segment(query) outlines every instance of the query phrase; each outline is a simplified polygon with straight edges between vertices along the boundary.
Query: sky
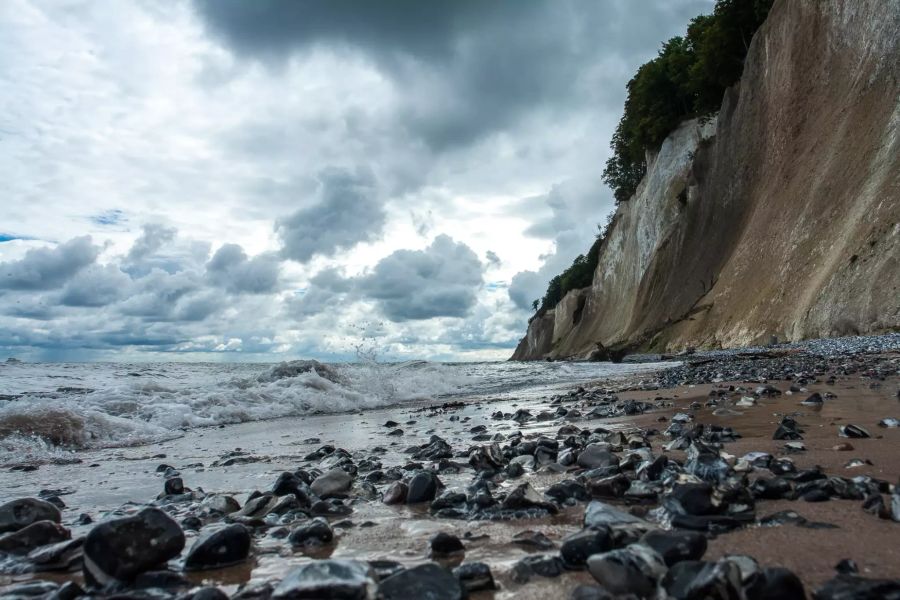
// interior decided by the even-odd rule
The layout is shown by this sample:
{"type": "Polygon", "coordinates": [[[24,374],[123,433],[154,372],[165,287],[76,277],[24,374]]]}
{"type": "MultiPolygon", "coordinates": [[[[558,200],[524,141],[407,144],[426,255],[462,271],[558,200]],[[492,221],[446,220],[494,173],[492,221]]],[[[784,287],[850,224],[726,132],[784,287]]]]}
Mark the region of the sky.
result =
{"type": "Polygon", "coordinates": [[[621,113],[627,82],[639,65],[655,55],[663,41],[684,31],[691,17],[711,11],[712,0],[437,0],[180,0],[4,0],[0,8],[0,356],[51,361],[121,360],[271,361],[298,358],[351,361],[359,351],[389,360],[504,360],[511,354],[548,282],[588,248],[615,204],[601,177],[610,138],[621,113]]]}

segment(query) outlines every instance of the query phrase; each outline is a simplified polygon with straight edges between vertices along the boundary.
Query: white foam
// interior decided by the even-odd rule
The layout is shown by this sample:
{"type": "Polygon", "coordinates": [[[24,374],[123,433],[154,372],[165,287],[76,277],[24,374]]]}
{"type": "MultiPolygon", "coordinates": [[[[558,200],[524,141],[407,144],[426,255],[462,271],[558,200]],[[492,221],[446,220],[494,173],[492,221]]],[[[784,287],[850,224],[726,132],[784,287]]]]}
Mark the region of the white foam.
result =
{"type": "Polygon", "coordinates": [[[488,397],[503,393],[545,393],[549,385],[572,385],[614,373],[643,370],[648,367],[550,363],[492,363],[442,364],[419,361],[389,364],[368,362],[340,365],[296,361],[275,366],[194,364],[136,365],[18,365],[12,369],[4,369],[1,392],[18,397],[0,403],[0,464],[43,461],[54,462],[70,459],[71,450],[139,445],[175,437],[192,428],[304,415],[369,410],[416,400],[425,400],[457,395],[488,397]]]}

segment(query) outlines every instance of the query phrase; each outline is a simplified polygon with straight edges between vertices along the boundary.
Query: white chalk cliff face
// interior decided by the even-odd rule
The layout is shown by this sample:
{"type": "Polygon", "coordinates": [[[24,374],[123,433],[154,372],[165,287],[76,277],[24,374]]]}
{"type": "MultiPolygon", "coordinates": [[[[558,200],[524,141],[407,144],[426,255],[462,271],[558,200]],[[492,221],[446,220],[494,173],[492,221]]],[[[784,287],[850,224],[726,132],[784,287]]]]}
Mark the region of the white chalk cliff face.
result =
{"type": "Polygon", "coordinates": [[[773,336],[788,340],[900,329],[900,35],[900,5],[880,0],[822,2],[815,0],[779,0],[752,42],[741,83],[727,92],[717,118],[707,122],[687,121],[671,134],[648,164],[648,172],[633,198],[619,207],[590,288],[571,292],[554,310],[533,319],[513,359],[585,358],[601,343],[605,346],[663,351],[689,347],[728,347],[768,341],[773,336]]]}

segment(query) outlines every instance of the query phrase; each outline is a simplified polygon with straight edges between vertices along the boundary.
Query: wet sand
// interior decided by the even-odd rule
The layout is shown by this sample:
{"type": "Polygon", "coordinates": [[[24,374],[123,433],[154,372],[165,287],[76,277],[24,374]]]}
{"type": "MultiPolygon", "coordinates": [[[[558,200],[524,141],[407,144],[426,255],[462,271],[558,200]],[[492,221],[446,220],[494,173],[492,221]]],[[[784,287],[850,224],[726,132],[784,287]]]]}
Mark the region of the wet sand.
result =
{"type": "MultiPolygon", "coordinates": [[[[554,436],[565,420],[523,423],[491,419],[492,412],[527,408],[534,413],[551,408],[549,399],[507,400],[483,401],[446,409],[409,406],[351,414],[320,416],[252,423],[187,432],[182,438],[147,447],[79,452],[80,464],[40,466],[35,472],[0,472],[1,501],[36,495],[43,489],[59,490],[66,505],[62,521],[77,536],[91,528],[75,523],[80,513],[89,513],[95,520],[128,502],[149,502],[162,491],[163,477],[155,471],[162,462],[177,467],[188,488],[233,495],[243,504],[252,490],[268,490],[280,472],[295,470],[304,463],[303,457],[325,443],[347,449],[357,461],[376,445],[388,451],[379,457],[386,467],[408,463],[407,447],[425,442],[435,432],[458,450],[487,442],[473,442],[471,428],[483,424],[491,434],[521,432],[527,437],[554,436]],[[216,467],[215,463],[237,450],[252,462],[216,467]],[[399,422],[404,434],[399,437],[388,436],[384,423],[390,419],[399,422]]],[[[260,535],[250,560],[238,566],[188,575],[194,583],[218,585],[231,594],[242,584],[279,580],[293,567],[312,558],[335,557],[395,560],[409,566],[428,561],[428,539],[439,530],[456,534],[466,546],[465,560],[489,563],[500,590],[480,593],[473,598],[564,598],[578,583],[594,583],[588,572],[568,572],[555,579],[537,577],[524,586],[514,582],[509,574],[514,563],[528,552],[554,553],[565,536],[580,530],[585,504],[564,509],[554,517],[500,522],[434,519],[427,506],[388,506],[378,501],[353,503],[353,514],[329,519],[338,537],[334,543],[311,552],[294,552],[280,540],[260,535]],[[553,549],[540,550],[514,543],[514,537],[526,530],[540,531],[557,546],[553,549]]],[[[643,400],[663,406],[641,415],[608,419],[579,419],[572,423],[581,428],[656,428],[663,431],[674,413],[690,411],[699,423],[731,426],[743,438],[725,445],[725,450],[738,457],[753,450],[782,455],[785,442],[770,439],[782,415],[793,414],[805,431],[803,441],[808,451],[789,455],[799,468],[821,465],[830,476],[868,475],[894,483],[900,479],[900,429],[879,428],[876,423],[886,417],[900,417],[900,404],[896,395],[900,379],[894,375],[872,389],[871,380],[847,375],[833,385],[809,384],[804,392],[760,399],[756,407],[734,409],[738,414],[717,417],[709,407],[688,411],[692,402],[704,403],[712,389],[730,385],[756,387],[736,381],[661,390],[618,392],[618,398],[643,400]],[[874,438],[849,440],[838,436],[838,426],[849,422],[866,428],[874,438]],[[818,411],[799,404],[814,391],[835,393],[818,411]],[[844,466],[852,458],[868,459],[874,464],[849,469],[844,466]],[[850,442],[853,451],[834,451],[834,445],[850,442]]],[[[863,576],[900,578],[900,523],[882,520],[861,510],[861,501],[831,500],[820,504],[800,501],[758,501],[757,517],[789,509],[812,521],[834,524],[838,528],[816,530],[794,526],[750,527],[711,538],[706,560],[730,554],[749,554],[765,566],[785,566],[797,573],[810,591],[834,575],[834,565],[844,557],[856,561],[863,576]]],[[[537,472],[500,484],[505,491],[526,480],[541,492],[555,482],[572,477],[572,473],[537,472]]],[[[36,578],[63,581],[82,578],[77,574],[0,575],[0,586],[36,578]]],[[[447,489],[464,489],[473,480],[471,468],[456,475],[439,475],[447,489]]],[[[669,438],[659,435],[651,438],[654,453],[659,453],[669,438]]],[[[776,388],[787,390],[791,382],[770,381],[776,388]]],[[[680,461],[684,455],[676,451],[669,454],[680,461]]],[[[188,533],[188,547],[196,534],[188,533]]]]}

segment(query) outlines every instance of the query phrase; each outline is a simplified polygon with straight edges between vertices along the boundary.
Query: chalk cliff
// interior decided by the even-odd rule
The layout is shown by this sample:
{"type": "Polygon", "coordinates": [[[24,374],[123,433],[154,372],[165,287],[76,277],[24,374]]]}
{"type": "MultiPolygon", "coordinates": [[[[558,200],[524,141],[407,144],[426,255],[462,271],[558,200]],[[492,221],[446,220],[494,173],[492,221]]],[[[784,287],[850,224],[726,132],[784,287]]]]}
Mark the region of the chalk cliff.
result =
{"type": "Polygon", "coordinates": [[[649,160],[647,173],[632,199],[619,205],[590,287],[571,292],[553,309],[533,318],[512,359],[585,358],[598,346],[673,352],[687,347],[730,347],[770,341],[896,330],[900,327],[900,39],[900,3],[877,0],[826,2],[818,0],[778,0],[750,45],[741,82],[728,91],[716,119],[684,122],[649,160]]]}

